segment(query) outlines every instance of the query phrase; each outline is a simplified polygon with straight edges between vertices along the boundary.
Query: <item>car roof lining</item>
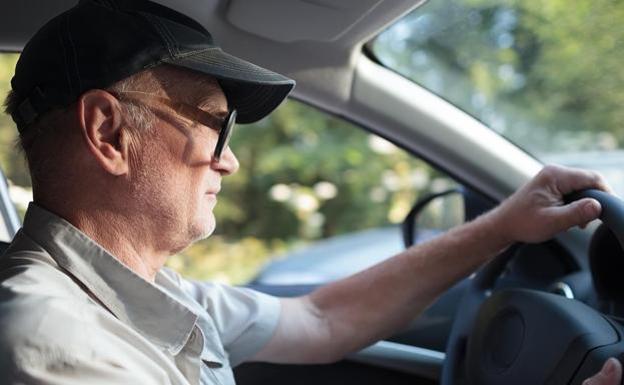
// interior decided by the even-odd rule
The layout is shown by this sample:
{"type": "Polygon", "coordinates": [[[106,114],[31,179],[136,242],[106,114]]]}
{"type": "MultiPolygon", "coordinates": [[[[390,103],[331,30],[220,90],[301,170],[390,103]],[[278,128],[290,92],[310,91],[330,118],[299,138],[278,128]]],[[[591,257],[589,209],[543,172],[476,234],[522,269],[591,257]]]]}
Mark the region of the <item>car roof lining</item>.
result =
{"type": "Polygon", "coordinates": [[[383,0],[343,0],[339,2],[328,0],[267,0],[263,1],[251,0],[230,0],[227,9],[226,18],[233,26],[273,41],[286,43],[306,40],[317,41],[333,41],[338,39],[357,24],[367,14],[372,12],[383,0]],[[279,22],[270,22],[277,13],[279,14],[279,22]]]}

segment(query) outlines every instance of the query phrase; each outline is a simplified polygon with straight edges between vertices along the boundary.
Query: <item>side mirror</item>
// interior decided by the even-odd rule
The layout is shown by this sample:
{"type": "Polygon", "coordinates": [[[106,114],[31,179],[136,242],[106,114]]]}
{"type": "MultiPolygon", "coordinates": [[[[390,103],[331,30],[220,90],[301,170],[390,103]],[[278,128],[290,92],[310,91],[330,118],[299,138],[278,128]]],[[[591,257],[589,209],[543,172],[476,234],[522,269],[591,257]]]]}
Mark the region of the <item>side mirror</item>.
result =
{"type": "Polygon", "coordinates": [[[472,220],[483,213],[495,207],[495,202],[472,190],[465,187],[457,187],[437,193],[430,194],[417,201],[407,215],[402,225],[402,232],[404,244],[406,248],[416,244],[419,240],[428,239],[462,223],[472,220]],[[431,233],[424,233],[423,227],[431,233]]]}

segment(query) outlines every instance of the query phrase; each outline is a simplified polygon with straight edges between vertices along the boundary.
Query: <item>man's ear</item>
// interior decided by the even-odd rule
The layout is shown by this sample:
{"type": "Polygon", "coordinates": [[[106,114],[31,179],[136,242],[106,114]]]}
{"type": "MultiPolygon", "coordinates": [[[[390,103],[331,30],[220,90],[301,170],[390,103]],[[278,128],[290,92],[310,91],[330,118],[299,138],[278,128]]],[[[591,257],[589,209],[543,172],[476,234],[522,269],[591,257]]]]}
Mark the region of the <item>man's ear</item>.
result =
{"type": "Polygon", "coordinates": [[[116,176],[127,174],[129,169],[129,149],[127,133],[123,128],[125,122],[122,115],[121,105],[115,97],[106,91],[97,89],[88,91],[79,97],[77,104],[77,116],[85,144],[100,166],[106,171],[116,176]]]}

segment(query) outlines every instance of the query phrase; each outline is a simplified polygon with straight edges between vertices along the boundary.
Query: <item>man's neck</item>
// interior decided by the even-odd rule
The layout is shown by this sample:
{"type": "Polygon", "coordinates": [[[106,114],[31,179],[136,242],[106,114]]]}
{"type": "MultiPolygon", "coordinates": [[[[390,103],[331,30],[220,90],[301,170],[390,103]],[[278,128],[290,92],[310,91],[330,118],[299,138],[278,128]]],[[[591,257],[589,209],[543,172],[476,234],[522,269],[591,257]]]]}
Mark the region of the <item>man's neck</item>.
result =
{"type": "Polygon", "coordinates": [[[72,223],[91,238],[97,242],[131,270],[149,282],[153,282],[157,273],[164,264],[169,254],[160,252],[151,246],[158,243],[153,241],[150,232],[139,224],[123,222],[118,215],[111,213],[100,213],[96,219],[91,215],[87,216],[83,215],[78,217],[76,223],[72,223]]]}
{"type": "Polygon", "coordinates": [[[156,274],[164,264],[170,253],[165,251],[160,251],[153,246],[160,243],[153,237],[154,232],[143,224],[137,223],[127,216],[109,210],[92,208],[85,210],[74,208],[68,210],[49,208],[44,205],[43,207],[54,212],[69,222],[96,242],[127,267],[142,278],[150,282],[154,282],[156,274]]]}

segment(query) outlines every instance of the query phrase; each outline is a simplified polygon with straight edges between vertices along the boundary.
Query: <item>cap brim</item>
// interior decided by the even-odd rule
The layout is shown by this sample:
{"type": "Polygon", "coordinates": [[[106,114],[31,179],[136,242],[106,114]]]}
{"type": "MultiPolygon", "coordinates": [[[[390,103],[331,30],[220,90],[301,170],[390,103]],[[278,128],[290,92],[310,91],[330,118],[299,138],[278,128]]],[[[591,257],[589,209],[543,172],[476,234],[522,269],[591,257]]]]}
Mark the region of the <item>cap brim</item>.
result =
{"type": "Polygon", "coordinates": [[[229,106],[236,109],[238,114],[237,123],[253,123],[263,118],[279,106],[295,86],[295,81],[282,75],[263,68],[226,53],[218,48],[211,48],[172,59],[165,60],[167,63],[196,71],[215,77],[219,82],[227,98],[229,106]]]}

